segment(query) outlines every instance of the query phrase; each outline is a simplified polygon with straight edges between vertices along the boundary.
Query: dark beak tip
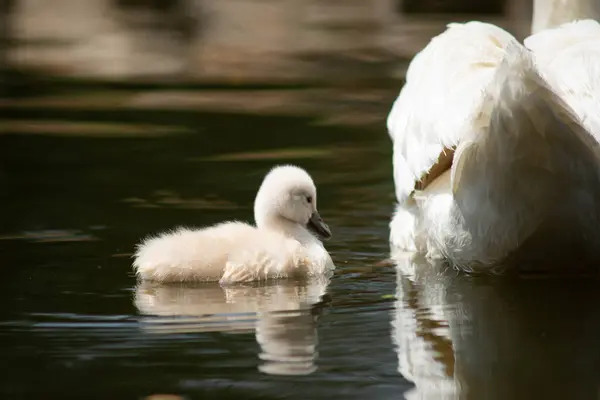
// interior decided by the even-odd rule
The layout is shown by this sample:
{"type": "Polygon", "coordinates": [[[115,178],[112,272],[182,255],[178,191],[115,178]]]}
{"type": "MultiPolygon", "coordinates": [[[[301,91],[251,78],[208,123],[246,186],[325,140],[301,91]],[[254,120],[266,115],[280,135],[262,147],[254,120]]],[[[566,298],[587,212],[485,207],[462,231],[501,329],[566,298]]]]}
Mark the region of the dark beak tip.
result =
{"type": "Polygon", "coordinates": [[[323,220],[317,212],[315,212],[309,221],[308,226],[309,230],[311,230],[322,240],[329,240],[332,236],[331,232],[327,224],[323,220]]]}
{"type": "Polygon", "coordinates": [[[326,224],[323,223],[319,230],[319,236],[324,240],[329,240],[332,236],[332,234],[329,228],[326,224]]]}

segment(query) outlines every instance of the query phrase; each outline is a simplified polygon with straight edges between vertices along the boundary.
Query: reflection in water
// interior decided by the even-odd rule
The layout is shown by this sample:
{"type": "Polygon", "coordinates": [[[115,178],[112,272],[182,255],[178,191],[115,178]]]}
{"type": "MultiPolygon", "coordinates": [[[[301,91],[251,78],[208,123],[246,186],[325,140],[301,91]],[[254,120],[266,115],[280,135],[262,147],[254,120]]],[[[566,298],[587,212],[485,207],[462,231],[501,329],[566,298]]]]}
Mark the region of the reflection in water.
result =
{"type": "Polygon", "coordinates": [[[295,281],[282,281],[263,284],[223,287],[216,284],[205,284],[192,286],[178,285],[162,285],[146,282],[140,282],[136,288],[134,301],[139,313],[154,316],[142,319],[142,327],[149,332],[162,333],[209,332],[245,333],[255,331],[257,341],[261,348],[260,358],[264,362],[259,366],[259,370],[268,374],[297,375],[310,374],[316,370],[315,361],[317,356],[316,347],[318,342],[316,324],[317,316],[312,312],[325,294],[329,280],[325,276],[301,282],[295,281]]]}
{"type": "Polygon", "coordinates": [[[415,383],[415,388],[406,394],[407,399],[520,399],[542,398],[561,399],[597,398],[600,386],[600,354],[596,345],[600,330],[600,295],[595,289],[596,283],[574,278],[522,279],[477,278],[457,274],[434,265],[405,256],[397,256],[398,278],[396,311],[392,319],[392,334],[398,355],[398,370],[405,377],[415,383]]]}
{"type": "Polygon", "coordinates": [[[393,257],[397,264],[397,299],[392,322],[392,338],[398,354],[398,371],[407,379],[415,383],[415,387],[405,394],[406,399],[456,399],[456,385],[454,379],[454,358],[452,340],[444,310],[444,292],[443,281],[432,277],[426,284],[420,285],[423,275],[435,275],[434,268],[424,264],[419,271],[419,265],[409,255],[400,255],[393,257]]]}

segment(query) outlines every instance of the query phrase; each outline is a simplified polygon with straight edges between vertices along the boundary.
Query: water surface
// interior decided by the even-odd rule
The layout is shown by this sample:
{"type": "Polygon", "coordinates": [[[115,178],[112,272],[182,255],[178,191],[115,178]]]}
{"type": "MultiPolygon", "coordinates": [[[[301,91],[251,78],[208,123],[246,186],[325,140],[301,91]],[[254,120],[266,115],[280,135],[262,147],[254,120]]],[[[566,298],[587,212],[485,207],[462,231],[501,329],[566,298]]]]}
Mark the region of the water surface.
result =
{"type": "Polygon", "coordinates": [[[392,81],[387,88],[362,89],[361,94],[330,89],[313,92],[289,90],[254,96],[222,95],[190,103],[172,94],[136,93],[134,103],[126,92],[78,93],[76,97],[14,99],[2,105],[12,117],[0,138],[1,251],[3,255],[0,332],[3,358],[0,390],[3,398],[43,398],[59,394],[64,398],[140,398],[154,394],[174,394],[190,398],[301,399],[341,399],[462,398],[476,399],[557,398],[598,398],[600,303],[596,283],[575,279],[476,279],[457,275],[421,261],[395,260],[399,268],[380,262],[388,258],[388,223],[394,206],[389,144],[383,121],[398,84],[392,81]],[[309,170],[318,186],[320,211],[335,236],[326,244],[338,268],[333,278],[221,288],[218,284],[164,286],[138,283],[130,270],[133,247],[145,235],[180,225],[201,226],[232,218],[251,220],[253,198],[264,174],[276,163],[295,163],[309,170]]]}

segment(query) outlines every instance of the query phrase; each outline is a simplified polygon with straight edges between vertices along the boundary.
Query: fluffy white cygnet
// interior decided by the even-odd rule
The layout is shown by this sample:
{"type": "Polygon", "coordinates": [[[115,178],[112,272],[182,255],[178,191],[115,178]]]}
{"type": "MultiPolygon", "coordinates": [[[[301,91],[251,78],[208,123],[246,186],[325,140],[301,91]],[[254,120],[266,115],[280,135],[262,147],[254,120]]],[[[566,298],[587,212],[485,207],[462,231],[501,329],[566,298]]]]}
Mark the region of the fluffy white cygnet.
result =
{"type": "Polygon", "coordinates": [[[331,258],[320,240],[331,238],[331,232],[318,213],[316,188],[310,175],[304,170],[296,166],[286,165],[273,168],[264,179],[255,199],[254,210],[256,226],[237,221],[229,221],[201,229],[182,228],[145,239],[138,247],[133,266],[140,279],[162,282],[187,282],[218,281],[222,283],[245,282],[278,278],[301,277],[324,274],[334,268],[331,258]]]}

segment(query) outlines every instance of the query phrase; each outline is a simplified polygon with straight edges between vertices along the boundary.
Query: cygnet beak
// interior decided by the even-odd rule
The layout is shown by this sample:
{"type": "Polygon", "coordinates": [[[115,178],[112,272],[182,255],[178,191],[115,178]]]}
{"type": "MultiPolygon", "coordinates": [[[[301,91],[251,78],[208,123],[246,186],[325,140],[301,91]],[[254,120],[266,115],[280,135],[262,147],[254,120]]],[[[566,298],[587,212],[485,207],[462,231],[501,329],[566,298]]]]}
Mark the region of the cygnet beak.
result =
{"type": "Polygon", "coordinates": [[[311,216],[307,224],[307,228],[311,231],[315,233],[320,239],[325,240],[329,239],[332,235],[330,230],[327,224],[323,220],[316,209],[311,216]]]}

